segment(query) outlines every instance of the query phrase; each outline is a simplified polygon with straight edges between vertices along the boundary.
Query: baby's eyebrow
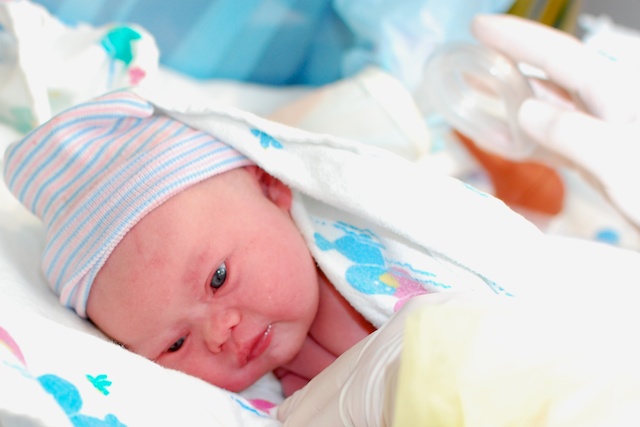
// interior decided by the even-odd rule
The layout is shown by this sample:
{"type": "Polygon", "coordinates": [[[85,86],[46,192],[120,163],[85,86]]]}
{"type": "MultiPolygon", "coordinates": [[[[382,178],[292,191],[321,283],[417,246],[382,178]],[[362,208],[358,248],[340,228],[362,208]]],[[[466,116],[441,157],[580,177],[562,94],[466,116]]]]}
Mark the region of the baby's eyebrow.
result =
{"type": "MultiPolygon", "coordinates": [[[[211,256],[205,249],[191,254],[190,259],[195,260],[195,262],[190,262],[183,266],[182,283],[187,284],[194,284],[199,285],[201,280],[203,279],[202,274],[203,266],[209,266],[213,263],[210,262],[211,256]]],[[[192,288],[195,295],[199,295],[198,291],[201,286],[196,286],[192,288]]],[[[206,267],[208,275],[208,268],[213,268],[211,267],[206,267]]]]}

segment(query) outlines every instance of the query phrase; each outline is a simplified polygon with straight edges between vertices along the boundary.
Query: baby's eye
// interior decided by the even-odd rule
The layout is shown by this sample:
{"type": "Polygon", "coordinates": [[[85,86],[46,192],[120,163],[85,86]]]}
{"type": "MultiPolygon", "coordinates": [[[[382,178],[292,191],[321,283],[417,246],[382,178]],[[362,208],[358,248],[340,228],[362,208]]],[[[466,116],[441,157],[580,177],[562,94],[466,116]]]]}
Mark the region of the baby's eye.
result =
{"type": "Polygon", "coordinates": [[[227,271],[226,264],[223,262],[214,273],[211,279],[210,286],[214,289],[219,289],[224,283],[226,279],[227,273],[227,271]]]}
{"type": "Polygon", "coordinates": [[[168,348],[167,351],[169,353],[177,352],[183,345],[185,341],[185,337],[182,337],[179,339],[168,348]]]}

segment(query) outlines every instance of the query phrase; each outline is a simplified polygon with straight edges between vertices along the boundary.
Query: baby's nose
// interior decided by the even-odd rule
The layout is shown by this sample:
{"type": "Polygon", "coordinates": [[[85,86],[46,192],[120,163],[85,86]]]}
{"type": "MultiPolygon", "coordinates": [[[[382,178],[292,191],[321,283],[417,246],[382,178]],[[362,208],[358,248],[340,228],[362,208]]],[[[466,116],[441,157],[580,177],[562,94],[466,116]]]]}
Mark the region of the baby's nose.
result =
{"type": "Polygon", "coordinates": [[[222,313],[221,310],[217,310],[218,312],[210,315],[206,322],[206,326],[204,332],[204,339],[209,350],[213,353],[219,353],[223,350],[223,345],[231,339],[233,328],[239,324],[241,316],[237,310],[224,310],[222,313]]]}

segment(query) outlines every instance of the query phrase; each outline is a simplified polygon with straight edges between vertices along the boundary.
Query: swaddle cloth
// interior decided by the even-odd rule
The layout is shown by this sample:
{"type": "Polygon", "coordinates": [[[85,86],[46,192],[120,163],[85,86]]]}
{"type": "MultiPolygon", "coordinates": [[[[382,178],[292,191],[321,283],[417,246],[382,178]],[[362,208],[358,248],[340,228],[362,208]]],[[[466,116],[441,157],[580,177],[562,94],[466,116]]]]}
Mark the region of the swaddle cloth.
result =
{"type": "Polygon", "coordinates": [[[116,245],[137,221],[169,197],[203,179],[254,162],[291,187],[295,195],[292,214],[320,268],[348,301],[378,327],[408,299],[417,294],[450,290],[470,290],[510,296],[523,275],[514,280],[504,273],[518,266],[520,257],[510,249],[517,247],[535,248],[541,233],[495,199],[453,179],[430,173],[391,153],[346,140],[284,127],[235,110],[224,109],[185,113],[157,108],[131,91],[117,91],[65,111],[12,146],[6,152],[5,177],[9,188],[28,208],[43,220],[47,236],[42,266],[49,283],[63,303],[83,316],[93,280],[116,245]]]}
{"type": "Polygon", "coordinates": [[[229,107],[180,105],[180,100],[163,100],[161,95],[119,90],[65,112],[64,127],[55,119],[7,150],[5,170],[6,183],[30,209],[43,219],[48,234],[43,263],[46,276],[63,303],[82,315],[93,279],[122,236],[144,215],[177,192],[206,177],[253,162],[292,188],[295,197],[291,213],[319,266],[343,296],[375,326],[379,326],[410,297],[420,294],[453,290],[480,292],[506,296],[557,291],[556,286],[568,281],[582,281],[577,272],[597,284],[613,276],[601,268],[598,275],[581,267],[577,270],[536,227],[495,198],[453,178],[436,173],[387,151],[350,140],[293,129],[229,107]],[[74,155],[64,159],[46,152],[45,138],[62,138],[64,148],[74,155]],[[129,153],[113,152],[122,141],[129,141],[120,148],[129,153]],[[166,137],[144,137],[162,130],[166,137]],[[95,121],[97,113],[105,122],[95,121]]]}
{"type": "Polygon", "coordinates": [[[175,99],[163,99],[160,94],[143,94],[156,105],[158,110],[224,141],[251,159],[259,166],[291,187],[294,193],[292,215],[319,266],[346,299],[376,326],[380,325],[409,298],[418,294],[453,290],[480,292],[498,295],[517,295],[542,283],[539,264],[547,264],[544,236],[537,228],[493,197],[448,176],[428,171],[424,167],[384,150],[328,135],[310,133],[278,124],[247,113],[221,106],[198,107],[175,99]]]}

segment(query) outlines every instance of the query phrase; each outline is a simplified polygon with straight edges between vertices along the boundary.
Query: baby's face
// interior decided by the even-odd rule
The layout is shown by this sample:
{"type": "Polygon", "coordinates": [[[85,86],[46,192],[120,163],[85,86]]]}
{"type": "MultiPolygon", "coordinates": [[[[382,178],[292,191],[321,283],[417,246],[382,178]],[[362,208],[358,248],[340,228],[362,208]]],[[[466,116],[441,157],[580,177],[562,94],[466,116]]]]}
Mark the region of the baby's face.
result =
{"type": "Polygon", "coordinates": [[[263,375],[293,358],[304,342],[318,307],[318,272],[304,240],[289,216],[291,197],[290,190],[268,176],[262,182],[260,169],[249,167],[230,171],[209,179],[176,195],[146,216],[128,233],[111,254],[93,284],[87,307],[89,318],[108,335],[131,350],[165,366],[185,372],[232,391],[239,391],[249,386],[263,375]]]}

